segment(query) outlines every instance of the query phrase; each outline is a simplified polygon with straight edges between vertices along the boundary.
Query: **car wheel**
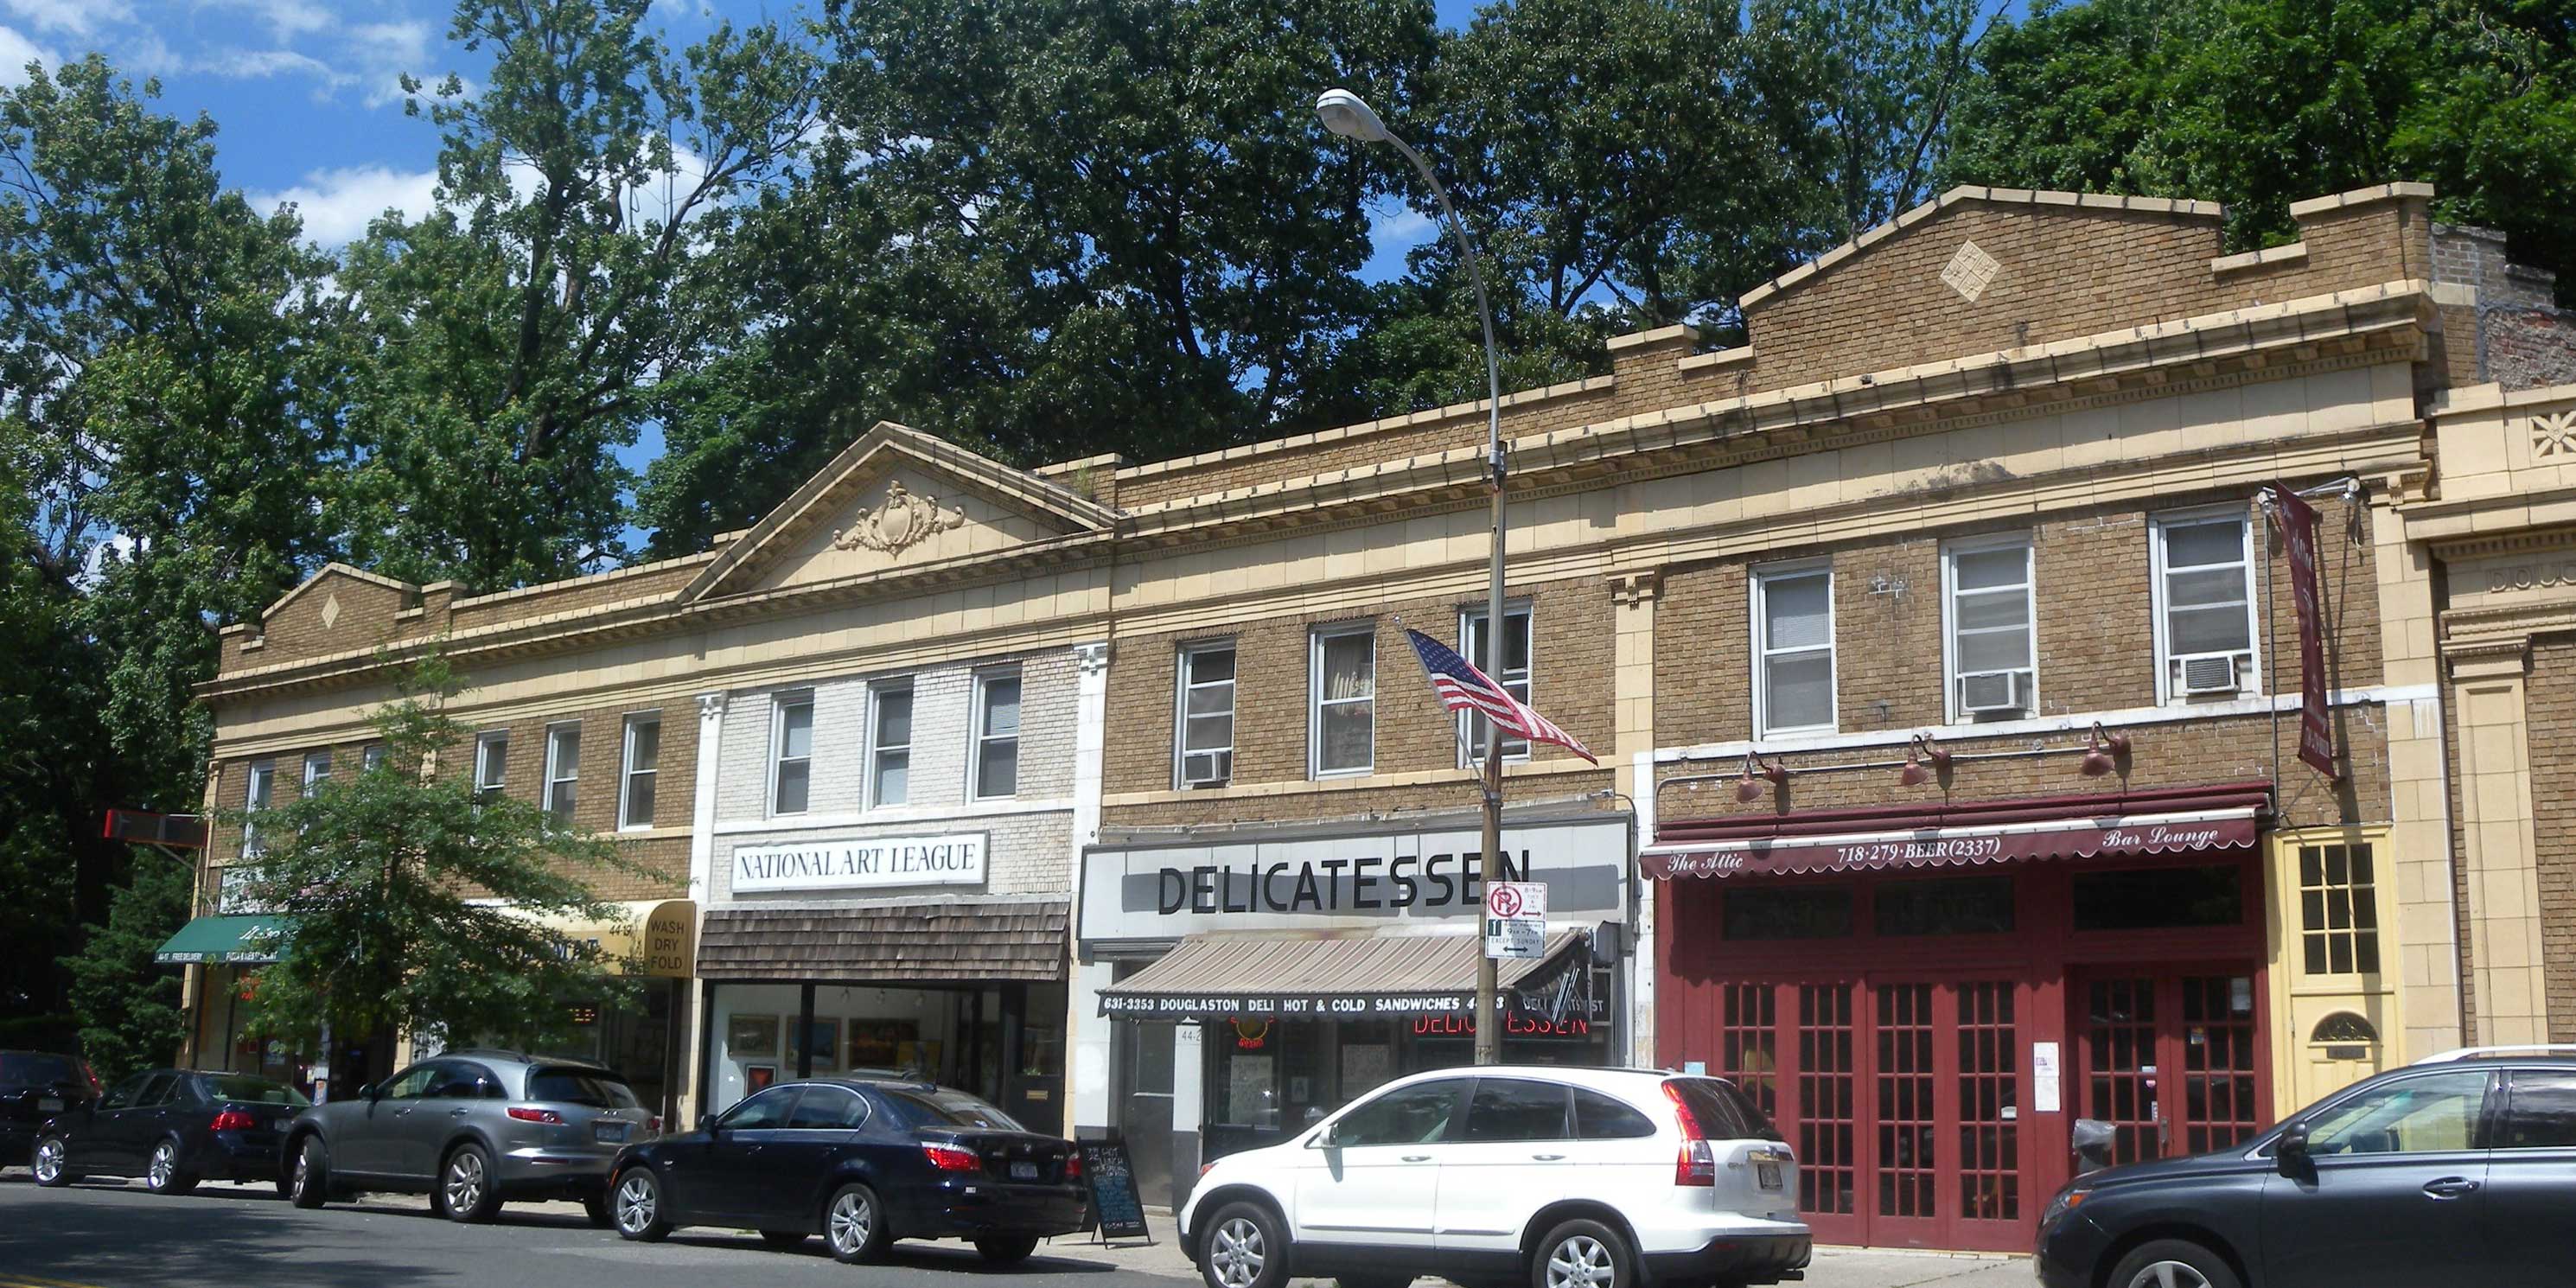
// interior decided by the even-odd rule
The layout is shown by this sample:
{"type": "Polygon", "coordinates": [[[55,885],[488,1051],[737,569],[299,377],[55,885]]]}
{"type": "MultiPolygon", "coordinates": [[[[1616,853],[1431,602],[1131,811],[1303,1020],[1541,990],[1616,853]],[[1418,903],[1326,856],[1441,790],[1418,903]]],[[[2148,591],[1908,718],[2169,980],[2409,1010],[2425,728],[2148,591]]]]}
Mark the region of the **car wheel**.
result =
{"type": "Polygon", "coordinates": [[[1590,1220],[1572,1220],[1555,1227],[1537,1244],[1531,1262],[1533,1288],[1631,1288],[1636,1283],[1635,1260],[1623,1237],[1602,1223],[1590,1220]]]}
{"type": "Polygon", "coordinates": [[[2138,1246],[2120,1261],[2107,1281],[2110,1288],[2241,1288],[2240,1280],[2222,1256],[2199,1244],[2183,1240],[2156,1240],[2138,1246]]]}
{"type": "Polygon", "coordinates": [[[643,1242],[656,1242],[666,1237],[673,1227],[660,1208],[658,1180],[648,1167],[637,1165],[615,1177],[610,1191],[614,1225],[622,1239],[643,1242]]]}
{"type": "Polygon", "coordinates": [[[614,1226],[614,1212],[610,1192],[604,1187],[585,1194],[581,1200],[588,1223],[595,1229],[608,1229],[614,1226]]]}
{"type": "Polygon", "coordinates": [[[1287,1278],[1288,1245],[1279,1220],[1267,1210],[1255,1204],[1237,1203],[1220,1210],[1210,1222],[1201,1255],[1201,1271],[1208,1288],[1280,1288],[1287,1278]]]}
{"type": "Polygon", "coordinates": [[[849,1184],[837,1191],[828,1204],[825,1215],[825,1235],[835,1259],[845,1263],[860,1264],[880,1259],[890,1239],[880,1202],[872,1190],[862,1184],[849,1184]]]}
{"type": "Polygon", "coordinates": [[[164,1140],[154,1147],[148,1159],[145,1178],[148,1191],[161,1194],[183,1195],[192,1192],[199,1180],[180,1166],[178,1143],[172,1140],[164,1140]]]}
{"type": "Polygon", "coordinates": [[[1035,1251],[1038,1241],[1035,1236],[993,1236],[974,1240],[973,1245],[985,1261],[997,1265],[1012,1265],[1025,1260],[1035,1251]]]}
{"type": "Polygon", "coordinates": [[[778,1248],[795,1248],[801,1246],[810,1236],[808,1232],[792,1230],[761,1230],[760,1237],[770,1246],[778,1248]]]}
{"type": "Polygon", "coordinates": [[[442,1167],[435,1197],[440,1208],[449,1219],[462,1223],[488,1222],[502,1206],[489,1155],[480,1145],[468,1143],[452,1151],[442,1167]]]}
{"type": "Polygon", "coordinates": [[[307,1209],[319,1208],[326,1202],[328,1182],[328,1158],[326,1148],[317,1135],[304,1137],[290,1167],[286,1186],[289,1199],[295,1207],[307,1209]]]}
{"type": "Polygon", "coordinates": [[[32,1157],[34,1178],[39,1186],[58,1187],[67,1185],[78,1179],[69,1169],[67,1143],[61,1137],[46,1137],[36,1142],[32,1157]]]}

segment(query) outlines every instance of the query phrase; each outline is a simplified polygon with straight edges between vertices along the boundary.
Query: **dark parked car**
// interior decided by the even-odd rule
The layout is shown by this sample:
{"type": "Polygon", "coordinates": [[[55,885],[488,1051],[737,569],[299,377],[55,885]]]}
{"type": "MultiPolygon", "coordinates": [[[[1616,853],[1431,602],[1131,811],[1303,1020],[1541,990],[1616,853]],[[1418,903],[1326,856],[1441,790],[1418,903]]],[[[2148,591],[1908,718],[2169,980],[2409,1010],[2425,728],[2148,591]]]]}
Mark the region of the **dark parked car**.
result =
{"type": "Polygon", "coordinates": [[[34,1171],[39,1185],[60,1186],[87,1175],[141,1176],[155,1193],[185,1194],[205,1179],[272,1182],[277,1176],[282,1127],[310,1102],[290,1086],[256,1075],[164,1069],[134,1074],[95,1100],[55,1115],[42,1128],[35,1144],[34,1171]]]}
{"type": "Polygon", "coordinates": [[[2317,1103],[2246,1145],[2210,1154],[2115,1168],[2079,1178],[2054,1198],[2040,1220],[2037,1272],[2047,1288],[2399,1288],[2473,1283],[2483,1288],[2564,1288],[2576,1271],[2576,1047],[2458,1051],[2365,1080],[2317,1103]]]}
{"type": "Polygon", "coordinates": [[[289,1128],[281,1188],[298,1207],[318,1207],[335,1195],[366,1191],[428,1193],[434,1210],[460,1222],[489,1221],[506,1199],[566,1197],[583,1201],[596,1225],[610,1220],[604,1184],[612,1161],[627,1144],[659,1133],[660,1119],[644,1108],[625,1079],[598,1065],[493,1049],[449,1052],[411,1065],[385,1081],[303,1112],[289,1128]]]}
{"type": "Polygon", "coordinates": [[[967,1238],[992,1263],[1015,1263],[1030,1255],[1039,1239],[1078,1230],[1086,1207],[1078,1152],[1066,1140],[1026,1131],[1002,1111],[968,1094],[927,1083],[836,1079],[777,1085],[745,1099],[699,1130],[628,1148],[617,1159],[610,1184],[616,1228],[628,1240],[657,1241],[678,1225],[711,1225],[758,1229],[774,1246],[793,1246],[820,1231],[837,1259],[855,1263],[879,1259],[893,1239],[967,1238]]]}
{"type": "Polygon", "coordinates": [[[0,1050],[0,1166],[30,1163],[38,1127],[48,1118],[96,1098],[101,1088],[87,1064],[77,1057],[50,1053],[0,1050]]]}

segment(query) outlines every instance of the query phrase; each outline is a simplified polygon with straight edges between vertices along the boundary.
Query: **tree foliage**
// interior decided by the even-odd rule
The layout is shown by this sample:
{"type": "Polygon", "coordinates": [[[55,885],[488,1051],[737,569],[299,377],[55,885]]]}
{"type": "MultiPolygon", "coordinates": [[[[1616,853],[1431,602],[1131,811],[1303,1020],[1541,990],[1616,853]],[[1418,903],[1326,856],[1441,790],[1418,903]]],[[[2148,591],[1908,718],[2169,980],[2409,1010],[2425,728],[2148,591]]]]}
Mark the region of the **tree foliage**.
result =
{"type": "Polygon", "coordinates": [[[444,664],[432,659],[414,671],[402,694],[370,717],[386,754],[356,774],[335,774],[309,795],[253,815],[229,812],[227,822],[253,827],[262,844],[244,889],[251,900],[278,915],[288,930],[281,960],[263,971],[249,1011],[249,1031],[311,1045],[326,1026],[335,1035],[408,1032],[442,1041],[497,1040],[539,1048],[570,1033],[568,1003],[576,999],[632,1000],[595,941],[567,939],[545,928],[545,918],[610,921],[617,911],[594,896],[591,880],[603,875],[641,873],[608,839],[555,826],[537,805],[496,794],[478,800],[465,773],[423,774],[432,757],[470,745],[471,732],[438,709],[451,686],[444,664]]]}
{"type": "Polygon", "coordinates": [[[188,920],[194,884],[192,870],[183,863],[161,855],[139,854],[130,881],[115,891],[105,924],[87,927],[83,947],[63,962],[71,976],[71,1000],[79,1022],[79,1047],[102,1082],[113,1082],[134,1071],[167,1064],[175,1058],[185,1033],[181,968],[155,963],[155,951],[188,920]]]}

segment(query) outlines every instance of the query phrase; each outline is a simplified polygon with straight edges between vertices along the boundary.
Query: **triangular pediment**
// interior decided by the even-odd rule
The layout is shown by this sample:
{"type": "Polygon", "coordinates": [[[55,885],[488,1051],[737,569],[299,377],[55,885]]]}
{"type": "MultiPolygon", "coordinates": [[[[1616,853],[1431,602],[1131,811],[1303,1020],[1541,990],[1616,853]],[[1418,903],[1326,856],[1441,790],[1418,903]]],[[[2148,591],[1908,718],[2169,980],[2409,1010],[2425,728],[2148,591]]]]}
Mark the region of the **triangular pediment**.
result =
{"type": "Polygon", "coordinates": [[[1112,528],[1117,513],[1053,483],[903,426],[880,422],[712,562],[680,597],[687,601],[959,564],[1112,528]]]}

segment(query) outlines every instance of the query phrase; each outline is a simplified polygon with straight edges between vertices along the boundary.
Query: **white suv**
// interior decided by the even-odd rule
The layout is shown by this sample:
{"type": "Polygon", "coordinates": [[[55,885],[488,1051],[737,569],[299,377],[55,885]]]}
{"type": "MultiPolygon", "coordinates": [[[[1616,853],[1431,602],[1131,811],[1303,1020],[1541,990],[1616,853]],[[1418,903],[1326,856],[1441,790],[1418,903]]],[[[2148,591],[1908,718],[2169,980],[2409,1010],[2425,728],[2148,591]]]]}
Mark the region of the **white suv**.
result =
{"type": "Polygon", "coordinates": [[[1754,1284],[1799,1277],[1811,1254],[1811,1232],[1798,1216],[1796,1161],[1757,1107],[1727,1081],[1660,1071],[1488,1065],[1418,1074],[1391,1082],[1285,1144],[1231,1155],[1208,1165],[1179,1217],[1181,1243],[1211,1288],[1279,1288],[1289,1277],[1336,1277],[1347,1288],[1395,1288],[1422,1274],[1474,1286],[1530,1284],[1535,1288],[1628,1288],[1645,1283],[1754,1284]]]}

